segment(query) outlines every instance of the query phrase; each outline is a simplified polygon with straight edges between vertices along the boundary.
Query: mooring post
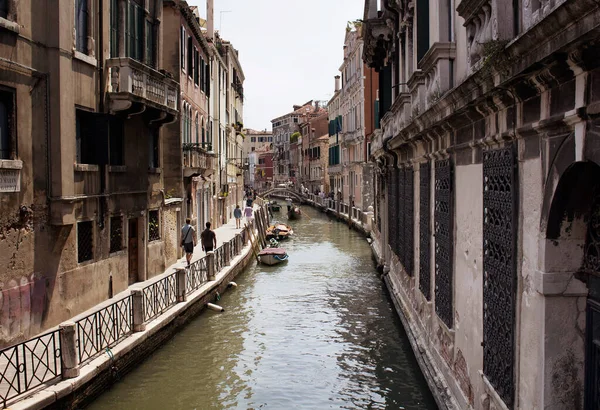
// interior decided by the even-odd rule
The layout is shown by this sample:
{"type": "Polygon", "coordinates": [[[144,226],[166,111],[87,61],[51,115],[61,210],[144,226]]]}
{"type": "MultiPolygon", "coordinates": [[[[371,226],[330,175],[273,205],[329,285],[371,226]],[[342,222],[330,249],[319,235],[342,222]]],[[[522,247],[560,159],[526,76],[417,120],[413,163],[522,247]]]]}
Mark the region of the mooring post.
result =
{"type": "Polygon", "coordinates": [[[145,315],[145,307],[143,301],[143,290],[139,289],[133,289],[132,292],[132,299],[133,321],[133,332],[140,332],[145,330],[145,325],[144,321],[145,315]]]}
{"type": "Polygon", "coordinates": [[[213,251],[209,251],[211,252],[207,252],[206,259],[207,268],[208,274],[207,272],[207,277],[209,281],[213,281],[216,279],[215,272],[215,256],[213,251]]]}
{"type": "Polygon", "coordinates": [[[187,300],[186,293],[186,287],[187,273],[186,269],[182,268],[177,268],[176,273],[176,279],[177,299],[177,303],[185,302],[187,300]]]}
{"type": "Polygon", "coordinates": [[[76,322],[68,321],[59,325],[59,335],[61,346],[61,359],[62,377],[65,379],[74,378],[79,376],[79,357],[77,347],[76,326],[76,322]]]}

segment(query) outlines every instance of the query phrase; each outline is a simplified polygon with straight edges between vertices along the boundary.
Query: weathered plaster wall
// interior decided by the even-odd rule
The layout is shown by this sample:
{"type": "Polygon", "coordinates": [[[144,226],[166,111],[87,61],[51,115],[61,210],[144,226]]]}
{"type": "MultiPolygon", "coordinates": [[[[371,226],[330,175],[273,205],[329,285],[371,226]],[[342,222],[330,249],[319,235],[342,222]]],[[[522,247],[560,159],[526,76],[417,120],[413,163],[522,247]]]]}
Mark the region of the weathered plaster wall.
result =
{"type": "MultiPolygon", "coordinates": [[[[147,264],[147,279],[151,278],[163,273],[166,267],[165,260],[165,245],[161,235],[161,240],[159,240],[148,243],[147,264]]],[[[164,229],[161,234],[164,235],[164,229]]]]}
{"type": "Polygon", "coordinates": [[[455,330],[453,367],[454,375],[460,387],[462,393],[470,405],[474,405],[475,399],[483,393],[483,389],[479,370],[483,368],[483,350],[481,346],[483,339],[483,300],[482,296],[483,284],[483,257],[482,253],[483,221],[483,169],[481,164],[464,166],[457,166],[455,170],[455,264],[454,273],[455,283],[454,287],[455,313],[455,330]]]}
{"type": "Polygon", "coordinates": [[[176,262],[178,258],[179,239],[181,227],[177,217],[178,212],[178,206],[172,206],[168,207],[165,207],[163,212],[164,218],[164,224],[165,254],[165,260],[166,266],[169,266],[176,262]]]}
{"type": "Polygon", "coordinates": [[[545,327],[543,317],[544,297],[537,292],[533,282],[538,263],[538,256],[540,215],[542,200],[542,179],[540,162],[539,157],[531,160],[521,161],[519,165],[519,200],[521,212],[519,219],[519,250],[518,284],[517,313],[517,361],[515,365],[519,375],[517,379],[517,400],[523,407],[526,403],[533,408],[542,408],[541,395],[542,372],[540,368],[542,361],[543,344],[545,327]]]}

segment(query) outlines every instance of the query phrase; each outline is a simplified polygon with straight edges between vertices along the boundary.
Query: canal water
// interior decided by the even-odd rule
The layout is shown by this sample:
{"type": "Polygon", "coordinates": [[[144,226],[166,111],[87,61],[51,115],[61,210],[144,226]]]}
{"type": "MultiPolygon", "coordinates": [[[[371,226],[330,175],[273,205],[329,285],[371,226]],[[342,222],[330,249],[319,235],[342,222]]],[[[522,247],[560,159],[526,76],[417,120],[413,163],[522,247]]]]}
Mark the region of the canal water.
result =
{"type": "MultiPolygon", "coordinates": [[[[238,288],[228,291],[218,303],[226,309],[224,313],[205,311],[131,373],[126,376],[89,406],[91,410],[144,409],[437,409],[435,403],[417,364],[404,331],[381,282],[377,277],[369,246],[364,237],[326,215],[305,206],[302,220],[289,222],[295,230],[295,237],[282,243],[291,257],[282,265],[269,267],[253,264],[237,278],[238,288]]],[[[287,222],[283,211],[274,215],[281,221],[287,222]]]]}

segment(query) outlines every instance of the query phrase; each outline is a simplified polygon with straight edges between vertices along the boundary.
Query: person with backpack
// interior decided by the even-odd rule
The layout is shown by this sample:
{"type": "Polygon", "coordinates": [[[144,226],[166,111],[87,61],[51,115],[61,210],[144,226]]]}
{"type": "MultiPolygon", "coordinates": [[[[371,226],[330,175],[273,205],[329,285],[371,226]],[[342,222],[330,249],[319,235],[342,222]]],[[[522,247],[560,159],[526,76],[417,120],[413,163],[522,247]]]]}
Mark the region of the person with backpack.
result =
{"type": "Polygon", "coordinates": [[[196,244],[196,233],[195,229],[191,225],[191,219],[186,217],[186,224],[182,227],[181,236],[181,245],[184,249],[188,266],[189,266],[193,253],[194,247],[196,244]]]}

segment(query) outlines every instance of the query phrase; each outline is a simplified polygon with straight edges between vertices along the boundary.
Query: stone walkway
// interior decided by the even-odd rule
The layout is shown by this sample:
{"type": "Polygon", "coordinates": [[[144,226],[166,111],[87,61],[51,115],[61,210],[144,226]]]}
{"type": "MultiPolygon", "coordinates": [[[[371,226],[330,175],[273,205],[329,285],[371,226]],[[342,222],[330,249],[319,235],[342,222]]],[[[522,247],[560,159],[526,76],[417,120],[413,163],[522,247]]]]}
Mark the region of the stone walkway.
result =
{"type": "MultiPolygon", "coordinates": [[[[214,229],[217,239],[217,247],[218,247],[234,238],[236,234],[242,231],[247,222],[245,217],[242,217],[240,226],[241,226],[240,230],[235,228],[235,218],[233,218],[227,223],[218,228],[214,229]]],[[[200,244],[200,236],[201,232],[197,232],[197,246],[195,247],[191,262],[192,263],[200,259],[206,255],[200,244]]],[[[176,263],[166,268],[165,272],[171,272],[179,268],[186,266],[186,260],[185,255],[176,262],[176,263]]],[[[254,205],[254,209],[255,211],[259,209],[259,205],[254,205]]]]}

